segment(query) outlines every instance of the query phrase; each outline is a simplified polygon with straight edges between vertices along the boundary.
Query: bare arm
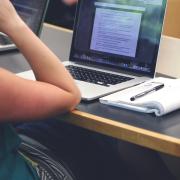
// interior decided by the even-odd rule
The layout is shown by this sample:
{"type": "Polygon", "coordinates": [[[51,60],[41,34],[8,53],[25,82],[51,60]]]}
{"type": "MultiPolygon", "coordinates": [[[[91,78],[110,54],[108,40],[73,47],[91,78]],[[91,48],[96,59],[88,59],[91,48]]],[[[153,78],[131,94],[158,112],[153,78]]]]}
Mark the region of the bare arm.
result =
{"type": "Polygon", "coordinates": [[[0,92],[0,121],[5,120],[22,120],[29,119],[42,118],[72,109],[80,100],[80,95],[79,91],[70,75],[66,70],[57,57],[43,44],[25,24],[16,13],[9,0],[0,0],[0,30],[7,34],[14,42],[28,61],[33,70],[37,80],[35,82],[22,79],[16,76],[5,70],[1,69],[0,72],[1,85],[0,92]]]}

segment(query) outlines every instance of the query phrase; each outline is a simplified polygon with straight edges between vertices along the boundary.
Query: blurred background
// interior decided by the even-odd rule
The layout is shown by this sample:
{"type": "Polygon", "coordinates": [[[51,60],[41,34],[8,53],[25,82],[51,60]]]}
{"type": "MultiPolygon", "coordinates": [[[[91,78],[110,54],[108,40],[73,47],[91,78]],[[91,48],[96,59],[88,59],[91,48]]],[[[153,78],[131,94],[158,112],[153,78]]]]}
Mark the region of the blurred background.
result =
{"type": "MultiPolygon", "coordinates": [[[[50,0],[49,6],[47,12],[46,19],[45,17],[45,22],[55,25],[70,29],[73,29],[73,26],[76,8],[77,0],[50,0]]],[[[164,34],[170,36],[180,38],[180,24],[178,19],[180,16],[180,10],[179,12],[180,6],[180,0],[169,0],[168,2],[166,15],[164,27],[164,34]]]]}
{"type": "Polygon", "coordinates": [[[76,4],[77,0],[50,0],[49,5],[48,7],[46,16],[45,21],[48,23],[59,26],[70,29],[73,29],[74,18],[76,9],[76,4]]]}

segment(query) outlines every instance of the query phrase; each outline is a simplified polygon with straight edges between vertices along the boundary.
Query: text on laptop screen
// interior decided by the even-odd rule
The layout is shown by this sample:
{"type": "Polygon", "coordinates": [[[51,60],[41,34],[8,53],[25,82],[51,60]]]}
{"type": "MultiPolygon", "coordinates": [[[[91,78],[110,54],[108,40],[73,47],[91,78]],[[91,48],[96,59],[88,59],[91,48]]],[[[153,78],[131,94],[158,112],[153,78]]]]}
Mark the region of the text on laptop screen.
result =
{"type": "Polygon", "coordinates": [[[47,0],[12,0],[12,2],[14,6],[18,13],[21,17],[32,30],[36,33],[38,33],[40,27],[39,27],[43,18],[44,13],[47,4],[47,0]]]}
{"type": "Polygon", "coordinates": [[[80,0],[77,11],[73,40],[71,51],[70,60],[72,61],[89,62],[112,66],[118,68],[150,75],[154,74],[162,28],[166,4],[166,0],[80,0]]]}

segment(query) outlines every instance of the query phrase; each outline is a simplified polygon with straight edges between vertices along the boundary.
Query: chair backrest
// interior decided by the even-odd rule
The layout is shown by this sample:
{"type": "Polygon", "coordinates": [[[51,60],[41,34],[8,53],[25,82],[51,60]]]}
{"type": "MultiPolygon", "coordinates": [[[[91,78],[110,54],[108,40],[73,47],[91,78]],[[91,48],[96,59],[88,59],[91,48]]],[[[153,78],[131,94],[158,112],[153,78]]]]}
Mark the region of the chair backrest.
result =
{"type": "Polygon", "coordinates": [[[19,148],[19,151],[26,157],[31,161],[31,160],[36,163],[39,164],[35,166],[39,176],[42,177],[45,175],[45,176],[50,177],[53,179],[64,180],[64,179],[71,180],[75,180],[75,178],[71,171],[64,162],[60,161],[50,150],[35,140],[22,134],[19,134],[19,135],[22,140],[22,142],[19,148]]]}

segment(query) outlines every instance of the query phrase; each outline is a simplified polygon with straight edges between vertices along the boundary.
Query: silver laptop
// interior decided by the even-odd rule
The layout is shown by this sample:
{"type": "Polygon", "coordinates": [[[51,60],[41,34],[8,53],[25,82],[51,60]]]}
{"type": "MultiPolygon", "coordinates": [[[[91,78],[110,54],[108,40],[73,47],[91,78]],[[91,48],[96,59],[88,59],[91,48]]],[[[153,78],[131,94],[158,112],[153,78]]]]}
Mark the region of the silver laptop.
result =
{"type": "MultiPolygon", "coordinates": [[[[34,32],[35,33],[38,35],[39,35],[44,18],[45,13],[48,5],[48,0],[12,0],[12,2],[14,6],[18,13],[22,18],[34,32]]],[[[13,43],[9,38],[8,36],[1,32],[0,33],[0,52],[8,51],[9,50],[16,49],[16,47],[13,43]]]]}
{"type": "Polygon", "coordinates": [[[166,5],[166,0],[113,0],[115,1],[107,0],[79,0],[77,8],[75,23],[72,43],[70,55],[70,60],[65,62],[65,65],[71,73],[76,81],[81,91],[83,100],[92,100],[103,96],[122,89],[136,85],[154,77],[160,41],[166,5]]]}

